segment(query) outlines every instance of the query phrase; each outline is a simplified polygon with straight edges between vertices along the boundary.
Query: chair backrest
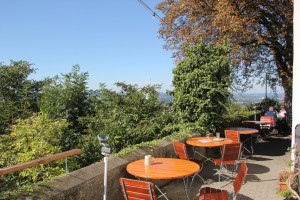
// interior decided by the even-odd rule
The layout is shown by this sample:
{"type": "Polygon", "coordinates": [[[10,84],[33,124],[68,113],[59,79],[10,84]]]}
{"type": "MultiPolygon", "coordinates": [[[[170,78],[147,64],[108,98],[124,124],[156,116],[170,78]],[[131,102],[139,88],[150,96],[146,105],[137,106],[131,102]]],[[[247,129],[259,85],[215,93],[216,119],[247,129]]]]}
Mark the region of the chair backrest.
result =
{"type": "Polygon", "coordinates": [[[229,144],[225,144],[222,146],[221,157],[221,164],[228,162],[232,162],[239,161],[241,156],[242,150],[242,143],[231,143],[229,144]]]}
{"type": "Polygon", "coordinates": [[[234,143],[239,143],[240,141],[240,136],[238,131],[234,130],[225,130],[225,137],[229,139],[233,140],[234,143]]]}
{"type": "Polygon", "coordinates": [[[180,159],[189,160],[188,153],[187,155],[186,147],[184,143],[180,143],[180,142],[173,141],[173,143],[174,149],[176,154],[180,159]]]}
{"type": "Polygon", "coordinates": [[[119,179],[122,190],[123,194],[125,200],[156,200],[153,184],[150,182],[148,182],[136,180],[121,178],[119,179]]]}
{"type": "Polygon", "coordinates": [[[264,126],[273,127],[275,126],[275,121],[273,116],[261,116],[260,121],[262,122],[266,122],[269,124],[263,124],[260,126],[264,126]]]}
{"type": "Polygon", "coordinates": [[[236,178],[233,184],[233,187],[235,196],[237,196],[238,193],[243,183],[247,173],[248,169],[248,168],[243,160],[240,168],[240,169],[236,178]]]}

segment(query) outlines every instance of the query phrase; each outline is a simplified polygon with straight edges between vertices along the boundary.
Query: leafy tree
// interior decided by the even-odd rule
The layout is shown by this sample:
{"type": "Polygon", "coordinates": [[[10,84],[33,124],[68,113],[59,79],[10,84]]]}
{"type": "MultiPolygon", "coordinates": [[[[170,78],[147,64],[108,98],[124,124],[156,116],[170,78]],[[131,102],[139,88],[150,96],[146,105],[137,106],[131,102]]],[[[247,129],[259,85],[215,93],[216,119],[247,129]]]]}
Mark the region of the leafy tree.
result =
{"type": "Polygon", "coordinates": [[[51,79],[48,78],[45,82],[46,83],[41,96],[41,100],[39,101],[39,105],[42,112],[46,114],[55,119],[59,119],[62,118],[67,120],[71,124],[68,129],[66,129],[63,135],[62,144],[65,148],[63,150],[71,149],[77,146],[79,142],[83,128],[79,122],[78,124],[78,118],[86,116],[90,111],[90,107],[89,94],[87,88],[87,83],[88,73],[79,73],[80,67],[77,65],[72,68],[71,73],[63,74],[61,78],[57,76],[51,79]]]}
{"type": "Polygon", "coordinates": [[[174,74],[173,81],[174,88],[173,92],[174,98],[173,105],[178,123],[195,123],[199,126],[209,131],[215,131],[219,129],[219,126],[222,122],[222,114],[225,110],[226,106],[225,105],[230,95],[228,88],[231,83],[230,79],[231,67],[229,64],[229,59],[227,55],[227,47],[219,45],[214,47],[213,46],[205,45],[203,42],[198,45],[186,49],[186,55],[185,59],[179,62],[176,68],[172,69],[174,74]]]}
{"type": "Polygon", "coordinates": [[[164,137],[169,132],[163,132],[162,130],[167,124],[172,122],[172,113],[170,113],[168,108],[162,106],[158,99],[158,91],[157,93],[158,86],[148,86],[139,88],[135,85],[131,85],[120,82],[115,84],[122,90],[119,93],[108,89],[102,84],[99,93],[98,91],[100,103],[97,103],[96,109],[97,113],[86,118],[81,118],[82,122],[88,127],[88,134],[93,135],[95,139],[99,133],[109,135],[110,138],[109,143],[115,153],[123,148],[146,141],[150,141],[156,139],[164,137]]]}
{"type": "Polygon", "coordinates": [[[34,112],[38,112],[39,110],[37,105],[37,101],[39,97],[39,94],[42,83],[41,81],[28,80],[29,75],[35,72],[35,69],[31,68],[32,64],[25,61],[11,61],[11,65],[2,65],[0,62],[0,113],[1,111],[0,120],[0,134],[7,133],[7,129],[8,129],[10,124],[11,126],[17,118],[24,118],[31,115],[34,112]]]}
{"type": "Polygon", "coordinates": [[[162,18],[161,27],[159,31],[160,35],[166,42],[165,49],[177,50],[174,56],[179,58],[184,55],[184,43],[196,44],[203,40],[208,44],[221,44],[227,40],[231,45],[231,55],[236,86],[241,86],[245,89],[249,88],[254,83],[250,78],[260,78],[258,83],[261,83],[267,72],[271,77],[268,81],[270,86],[282,85],[284,89],[286,104],[291,111],[292,101],[293,54],[293,0],[258,0],[254,1],[240,0],[163,0],[156,8],[166,15],[162,18]]]}
{"type": "Polygon", "coordinates": [[[272,99],[268,98],[265,98],[261,101],[263,102],[257,103],[255,105],[257,110],[260,110],[262,116],[263,114],[264,116],[264,113],[268,111],[270,106],[272,106],[276,109],[279,109],[279,101],[277,99],[273,98],[272,99]]]}
{"type": "Polygon", "coordinates": [[[226,111],[222,114],[223,124],[222,122],[224,128],[226,128],[236,126],[240,126],[242,125],[242,121],[249,120],[249,118],[253,116],[254,112],[254,110],[247,106],[244,106],[244,107],[235,102],[227,102],[226,107],[226,111]]]}

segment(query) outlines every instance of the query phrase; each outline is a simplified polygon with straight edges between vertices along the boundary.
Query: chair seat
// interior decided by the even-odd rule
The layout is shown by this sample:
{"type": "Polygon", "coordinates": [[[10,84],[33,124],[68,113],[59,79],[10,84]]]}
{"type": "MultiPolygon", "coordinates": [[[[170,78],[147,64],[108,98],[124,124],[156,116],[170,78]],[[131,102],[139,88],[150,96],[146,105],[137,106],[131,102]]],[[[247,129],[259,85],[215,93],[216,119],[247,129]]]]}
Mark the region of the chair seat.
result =
{"type": "Polygon", "coordinates": [[[261,125],[260,128],[270,128],[274,126],[268,125],[261,125]]]}
{"type": "MultiPolygon", "coordinates": [[[[223,165],[232,165],[238,163],[234,160],[229,160],[231,161],[223,161],[223,165]]],[[[221,159],[213,159],[212,161],[216,163],[216,164],[220,166],[221,164],[221,159]]]]}
{"type": "Polygon", "coordinates": [[[205,188],[201,188],[200,193],[199,200],[205,200],[209,199],[214,200],[226,200],[230,199],[228,197],[228,191],[226,190],[217,189],[209,187],[203,187],[205,188]]]}

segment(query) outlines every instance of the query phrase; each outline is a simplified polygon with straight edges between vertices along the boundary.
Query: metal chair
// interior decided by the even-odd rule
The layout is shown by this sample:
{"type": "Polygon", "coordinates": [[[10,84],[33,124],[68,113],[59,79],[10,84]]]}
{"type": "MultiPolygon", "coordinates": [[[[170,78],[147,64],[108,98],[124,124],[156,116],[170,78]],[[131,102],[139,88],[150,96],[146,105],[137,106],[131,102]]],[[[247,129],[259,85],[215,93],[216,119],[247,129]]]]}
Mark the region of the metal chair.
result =
{"type": "Polygon", "coordinates": [[[275,121],[273,116],[261,116],[260,121],[264,123],[260,124],[260,129],[267,129],[269,130],[275,127],[275,121]]]}
{"type": "Polygon", "coordinates": [[[240,135],[238,131],[234,130],[225,130],[225,137],[229,139],[233,140],[233,143],[239,143],[240,141],[240,135]]]}
{"type": "MultiPolygon", "coordinates": [[[[152,183],[150,182],[141,181],[137,180],[121,178],[119,179],[123,194],[125,200],[151,200],[156,200],[156,198],[154,188],[152,183]]],[[[168,198],[158,189],[162,194],[159,198],[162,196],[164,196],[167,200],[168,198]]]]}
{"type": "Polygon", "coordinates": [[[260,130],[261,130],[263,131],[259,133],[257,137],[257,142],[259,139],[259,138],[263,139],[270,131],[272,129],[275,127],[275,121],[273,116],[261,116],[260,121],[261,122],[260,126],[260,130]]]}
{"type": "Polygon", "coordinates": [[[217,189],[209,187],[205,187],[200,189],[200,193],[199,200],[205,200],[209,199],[214,200],[228,200],[229,198],[229,194],[232,193],[233,197],[234,200],[236,199],[239,191],[243,183],[247,173],[248,169],[244,161],[243,160],[239,171],[238,174],[233,183],[233,189],[230,193],[226,190],[217,189]]]}
{"type": "MultiPolygon", "coordinates": [[[[233,140],[233,143],[240,143],[241,141],[239,132],[235,130],[225,130],[225,137],[229,139],[233,140]]],[[[250,140],[251,145],[250,143],[251,152],[246,146],[246,145],[243,145],[243,150],[245,150],[253,155],[253,148],[252,139],[252,135],[248,138],[242,142],[245,144],[250,138],[251,141],[250,140]]],[[[244,155],[244,151],[242,151],[242,155],[244,155]]]]}
{"type": "Polygon", "coordinates": [[[204,182],[204,180],[199,174],[203,167],[203,164],[204,162],[197,159],[189,158],[188,154],[187,153],[186,147],[184,143],[180,143],[180,142],[173,141],[173,144],[175,152],[178,158],[186,160],[189,160],[196,163],[200,165],[200,170],[194,175],[192,177],[191,186],[196,175],[197,176],[204,182]]]}
{"type": "Polygon", "coordinates": [[[215,174],[218,174],[219,176],[219,185],[220,183],[221,175],[223,170],[228,168],[225,167],[228,165],[233,165],[235,166],[235,170],[232,171],[232,175],[237,170],[238,164],[240,160],[242,151],[243,144],[241,143],[232,143],[230,144],[225,144],[222,146],[221,155],[219,159],[214,159],[212,160],[215,164],[219,166],[219,168],[215,174]]]}

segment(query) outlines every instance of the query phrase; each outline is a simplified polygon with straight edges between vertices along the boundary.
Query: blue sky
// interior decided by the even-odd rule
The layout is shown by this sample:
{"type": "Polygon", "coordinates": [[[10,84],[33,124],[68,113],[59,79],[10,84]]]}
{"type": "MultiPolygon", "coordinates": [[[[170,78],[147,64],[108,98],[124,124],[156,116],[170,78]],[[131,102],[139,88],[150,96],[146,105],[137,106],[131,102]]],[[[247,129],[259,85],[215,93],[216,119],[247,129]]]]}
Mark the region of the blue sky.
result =
{"type": "MultiPolygon", "coordinates": [[[[97,89],[100,83],[105,83],[110,88],[115,89],[113,84],[119,81],[142,86],[148,84],[162,84],[162,91],[170,88],[172,80],[172,68],[175,67],[174,61],[171,57],[172,53],[163,49],[164,40],[158,38],[159,19],[153,19],[150,13],[136,0],[115,0],[111,1],[97,0],[25,0],[1,0],[0,5],[1,10],[0,15],[1,20],[0,41],[0,63],[9,64],[11,60],[25,60],[36,65],[33,66],[39,70],[31,77],[37,80],[70,72],[73,65],[79,64],[82,72],[89,72],[89,81],[88,86],[92,89],[97,89]]],[[[143,0],[147,5],[161,16],[154,7],[162,0],[143,0]]],[[[255,92],[264,91],[264,88],[256,87],[255,92]]]]}

